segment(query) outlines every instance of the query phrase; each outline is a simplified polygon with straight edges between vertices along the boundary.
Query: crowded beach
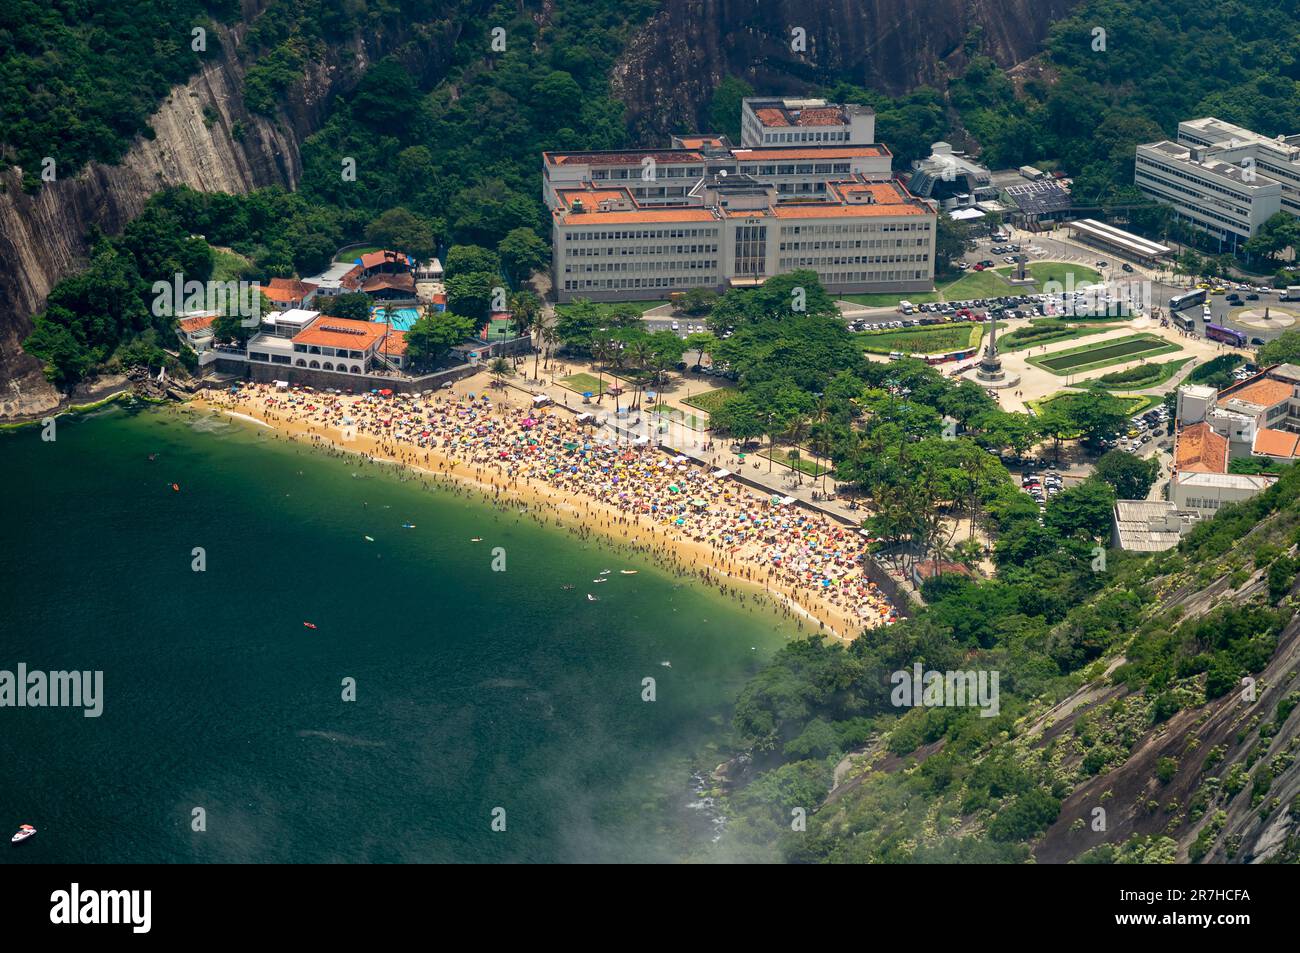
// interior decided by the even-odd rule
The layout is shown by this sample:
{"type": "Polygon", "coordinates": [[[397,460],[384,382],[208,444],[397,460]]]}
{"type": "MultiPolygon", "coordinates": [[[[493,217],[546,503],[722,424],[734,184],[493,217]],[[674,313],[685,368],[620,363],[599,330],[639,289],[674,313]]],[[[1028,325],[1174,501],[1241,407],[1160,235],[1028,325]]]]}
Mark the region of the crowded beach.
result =
{"type": "Polygon", "coordinates": [[[483,375],[450,389],[423,395],[374,392],[356,395],[245,382],[205,394],[195,405],[260,420],[291,437],[391,461],[450,479],[470,479],[496,500],[517,499],[549,507],[636,545],[649,533],[674,544],[677,564],[715,583],[724,580],[767,592],[794,618],[836,637],[853,639],[863,629],[893,623],[899,615],[884,593],[864,573],[862,563],[868,540],[856,529],[795,505],[787,498],[764,495],[719,472],[652,446],[615,441],[609,430],[583,422],[564,409],[515,404],[507,391],[492,389],[483,375]]]}

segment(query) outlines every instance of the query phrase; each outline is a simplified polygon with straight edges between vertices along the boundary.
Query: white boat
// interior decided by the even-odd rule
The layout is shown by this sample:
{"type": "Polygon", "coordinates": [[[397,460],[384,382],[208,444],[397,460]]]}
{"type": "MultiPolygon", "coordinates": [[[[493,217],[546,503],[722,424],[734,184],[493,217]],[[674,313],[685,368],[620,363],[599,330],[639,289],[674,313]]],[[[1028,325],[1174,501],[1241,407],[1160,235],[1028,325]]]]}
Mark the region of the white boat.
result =
{"type": "Polygon", "coordinates": [[[620,573],[626,575],[631,575],[636,574],[640,571],[636,570],[620,570],[620,573]]]}
{"type": "Polygon", "coordinates": [[[17,844],[35,835],[37,831],[32,825],[23,824],[15,834],[11,838],[11,843],[17,844]]]}
{"type": "Polygon", "coordinates": [[[588,601],[592,602],[599,601],[595,595],[589,593],[587,596],[588,601]]]}

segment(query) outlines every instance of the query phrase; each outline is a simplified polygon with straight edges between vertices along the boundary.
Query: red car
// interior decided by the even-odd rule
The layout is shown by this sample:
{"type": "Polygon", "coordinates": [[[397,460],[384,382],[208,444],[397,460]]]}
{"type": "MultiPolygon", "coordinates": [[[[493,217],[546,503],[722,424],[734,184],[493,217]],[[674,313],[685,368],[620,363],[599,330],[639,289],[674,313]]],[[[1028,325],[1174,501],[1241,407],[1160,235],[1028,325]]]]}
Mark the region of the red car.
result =
{"type": "Polygon", "coordinates": [[[973,266],[973,270],[977,271],[981,271],[985,270],[985,266],[981,263],[978,263],[973,266]]]}

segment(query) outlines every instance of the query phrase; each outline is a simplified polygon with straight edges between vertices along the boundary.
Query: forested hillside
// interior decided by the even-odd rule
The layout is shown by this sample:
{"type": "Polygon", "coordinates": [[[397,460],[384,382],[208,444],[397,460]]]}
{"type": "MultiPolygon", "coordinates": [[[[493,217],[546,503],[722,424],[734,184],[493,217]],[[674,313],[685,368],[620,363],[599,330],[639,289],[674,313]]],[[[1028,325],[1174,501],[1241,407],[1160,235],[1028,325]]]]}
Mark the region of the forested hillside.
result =
{"type": "Polygon", "coordinates": [[[1300,566],[1300,472],[1291,467],[1273,488],[1250,502],[1226,508],[1168,553],[1098,562],[1070,545],[1012,561],[1000,558],[997,579],[975,582],[945,575],[926,589],[930,604],[912,619],[870,632],[847,648],[808,640],[786,647],[741,695],[733,726],[744,755],[727,767],[729,802],[736,815],[728,850],[746,858],[844,862],[1052,862],[1296,861],[1300,856],[1300,694],[1300,634],[1293,591],[1300,566]],[[935,671],[991,670],[1000,672],[1000,711],[982,718],[978,707],[899,708],[891,702],[891,674],[920,664],[935,671]],[[810,814],[806,832],[791,830],[796,807],[810,814]]]}

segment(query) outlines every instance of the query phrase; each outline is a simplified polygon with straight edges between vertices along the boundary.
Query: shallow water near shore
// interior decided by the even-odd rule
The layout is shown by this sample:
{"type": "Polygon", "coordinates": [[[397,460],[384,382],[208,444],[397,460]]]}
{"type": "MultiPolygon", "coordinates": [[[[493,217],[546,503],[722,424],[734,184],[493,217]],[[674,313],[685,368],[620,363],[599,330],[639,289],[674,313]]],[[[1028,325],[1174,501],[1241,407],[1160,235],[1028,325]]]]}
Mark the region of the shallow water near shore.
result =
{"type": "Polygon", "coordinates": [[[794,628],[601,540],[585,540],[492,506],[470,491],[430,490],[397,469],[292,444],[253,424],[207,414],[120,406],[84,419],[60,418],[55,442],[42,442],[39,427],[0,435],[5,544],[0,549],[0,670],[103,670],[103,715],[92,719],[73,708],[0,708],[0,828],[32,823],[39,836],[3,854],[1,862],[666,861],[710,857],[716,832],[691,773],[716,765],[735,693],[794,628]],[[656,701],[642,701],[644,678],[654,678],[656,701]],[[191,830],[195,807],[206,815],[206,832],[191,830]],[[356,701],[343,701],[344,679],[355,679],[356,701]],[[206,571],[194,572],[195,547],[202,548],[206,571]]]}

